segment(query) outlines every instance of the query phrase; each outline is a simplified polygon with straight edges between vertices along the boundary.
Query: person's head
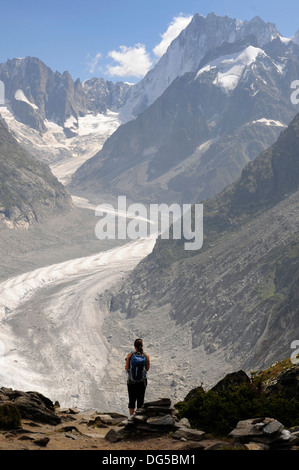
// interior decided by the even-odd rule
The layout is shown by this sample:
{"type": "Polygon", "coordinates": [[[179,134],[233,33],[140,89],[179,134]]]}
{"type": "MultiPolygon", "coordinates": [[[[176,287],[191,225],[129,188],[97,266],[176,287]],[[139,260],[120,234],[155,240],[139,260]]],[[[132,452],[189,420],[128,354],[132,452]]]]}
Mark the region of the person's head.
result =
{"type": "Polygon", "coordinates": [[[139,338],[135,340],[134,345],[135,348],[137,352],[141,352],[139,353],[143,354],[143,343],[142,339],[139,338]]]}

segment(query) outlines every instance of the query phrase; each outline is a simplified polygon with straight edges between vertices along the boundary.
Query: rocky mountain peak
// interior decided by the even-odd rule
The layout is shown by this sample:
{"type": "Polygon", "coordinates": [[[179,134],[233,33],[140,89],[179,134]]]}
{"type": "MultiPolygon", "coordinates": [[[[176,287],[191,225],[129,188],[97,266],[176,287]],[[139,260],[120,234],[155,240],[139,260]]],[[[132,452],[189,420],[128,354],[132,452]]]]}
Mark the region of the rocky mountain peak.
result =
{"type": "Polygon", "coordinates": [[[53,175],[48,167],[26,153],[9,132],[5,123],[0,118],[0,229],[6,228],[27,230],[31,224],[45,220],[54,215],[66,213],[71,210],[73,206],[70,195],[53,175]]]}
{"type": "Polygon", "coordinates": [[[146,75],[143,79],[129,90],[125,105],[121,111],[122,121],[126,121],[137,115],[157,99],[177,77],[181,77],[188,72],[194,72],[199,66],[202,60],[210,53],[219,49],[219,54],[222,46],[242,42],[261,47],[281,35],[274,24],[265,22],[257,16],[250,21],[243,21],[225,16],[218,16],[214,13],[210,13],[205,17],[196,13],[188,25],[171,43],[166,52],[152,69],[146,75]]]}
{"type": "Polygon", "coordinates": [[[291,38],[294,43],[298,45],[299,45],[299,29],[292,38],[291,38]]]}

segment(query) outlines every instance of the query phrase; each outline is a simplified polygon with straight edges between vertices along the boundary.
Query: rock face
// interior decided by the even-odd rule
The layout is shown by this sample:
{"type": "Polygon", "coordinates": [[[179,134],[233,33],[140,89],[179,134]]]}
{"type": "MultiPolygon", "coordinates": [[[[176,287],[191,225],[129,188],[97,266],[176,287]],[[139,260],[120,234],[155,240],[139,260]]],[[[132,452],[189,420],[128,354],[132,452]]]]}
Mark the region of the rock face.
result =
{"type": "Polygon", "coordinates": [[[22,419],[31,419],[37,422],[46,423],[56,425],[60,423],[61,421],[60,417],[55,413],[54,405],[50,399],[39,393],[34,391],[24,392],[3,387],[0,390],[0,405],[11,403],[19,410],[22,419]]]}
{"type": "MultiPolygon", "coordinates": [[[[192,331],[192,371],[196,370],[202,382],[202,369],[198,366],[204,350],[207,355],[205,359],[205,380],[209,372],[209,364],[213,365],[224,357],[233,369],[261,369],[290,356],[292,343],[299,333],[298,313],[299,248],[298,241],[299,221],[297,208],[299,201],[299,161],[298,156],[299,134],[299,116],[298,114],[273,146],[245,167],[240,178],[216,197],[203,202],[204,221],[204,241],[201,251],[186,252],[182,241],[158,239],[152,254],[141,262],[118,290],[112,293],[111,310],[124,312],[129,318],[139,315],[139,323],[150,314],[158,318],[166,308],[177,325],[184,326],[192,331]]],[[[163,331],[157,341],[162,341],[163,331]]]]}
{"type": "Polygon", "coordinates": [[[265,450],[280,450],[292,447],[299,443],[299,439],[295,433],[294,434],[284,428],[284,426],[277,420],[270,418],[258,418],[254,419],[239,421],[236,428],[228,435],[234,438],[235,442],[245,444],[257,443],[265,450]]]}
{"type": "Polygon", "coordinates": [[[51,121],[63,126],[68,118],[72,117],[76,120],[87,113],[105,113],[108,107],[120,105],[129,85],[120,83],[114,84],[101,79],[90,79],[83,83],[78,79],[74,81],[67,71],[62,73],[54,72],[38,58],[32,57],[27,57],[23,59],[12,59],[0,65],[0,79],[5,85],[5,98],[15,115],[25,124],[41,132],[46,132],[45,120],[51,121]]]}
{"type": "Polygon", "coordinates": [[[125,112],[134,117],[155,101],[172,84],[175,79],[184,75],[185,73],[194,72],[198,69],[199,64],[203,63],[205,59],[215,57],[215,51],[221,51],[224,45],[230,45],[237,44],[247,39],[254,41],[257,46],[262,47],[273,39],[280,37],[280,34],[274,24],[266,23],[257,16],[250,21],[242,21],[225,16],[221,17],[211,13],[205,17],[196,13],[186,28],[173,41],[166,52],[157,63],[146,75],[143,79],[129,90],[127,96],[123,112],[125,112]]]}
{"type": "Polygon", "coordinates": [[[131,85],[121,82],[114,83],[110,81],[107,81],[101,78],[93,78],[85,81],[82,85],[85,92],[87,96],[87,101],[88,109],[97,112],[105,113],[109,109],[117,110],[119,108],[124,104],[127,92],[131,85]]]}
{"type": "Polygon", "coordinates": [[[265,389],[266,393],[270,396],[276,395],[278,394],[290,400],[295,399],[299,399],[299,365],[297,364],[290,368],[285,370],[280,373],[273,379],[268,381],[265,385],[265,389]]]}
{"type": "Polygon", "coordinates": [[[0,118],[0,228],[6,227],[11,228],[26,229],[34,222],[39,222],[44,218],[48,219],[53,215],[59,215],[67,212],[73,207],[70,195],[54,176],[46,165],[36,160],[28,154],[23,149],[9,132],[5,123],[0,118]]]}
{"type": "Polygon", "coordinates": [[[229,184],[236,180],[246,164],[275,142],[280,133],[290,122],[298,111],[298,106],[290,102],[290,85],[299,75],[299,49],[296,43],[283,41],[274,26],[255,20],[247,24],[231,19],[210,15],[205,19],[197,15],[190,24],[171,45],[167,52],[142,81],[129,90],[124,108],[130,108],[135,118],[121,126],[105,143],[102,149],[76,171],[72,184],[82,190],[111,192],[115,195],[123,194],[138,202],[167,203],[194,203],[214,196],[229,184]]]}
{"type": "MultiPolygon", "coordinates": [[[[244,371],[240,370],[240,371],[228,374],[222,379],[213,387],[212,386],[211,390],[217,393],[226,390],[230,387],[234,387],[242,384],[243,383],[250,383],[250,379],[244,371]]],[[[188,395],[185,399],[186,400],[188,399],[188,395]]]]}
{"type": "Polygon", "coordinates": [[[103,143],[119,125],[117,114],[117,109],[123,102],[129,85],[121,82],[115,84],[101,79],[93,78],[82,83],[79,79],[74,80],[67,71],[61,73],[55,72],[39,59],[34,57],[27,57],[9,60],[5,63],[0,64],[0,79],[5,91],[5,99],[0,108],[0,114],[17,140],[31,155],[48,164],[65,163],[66,158],[73,161],[74,157],[79,157],[78,167],[87,158],[95,154],[101,147],[103,143]],[[113,106],[114,112],[110,111],[113,106]]]}

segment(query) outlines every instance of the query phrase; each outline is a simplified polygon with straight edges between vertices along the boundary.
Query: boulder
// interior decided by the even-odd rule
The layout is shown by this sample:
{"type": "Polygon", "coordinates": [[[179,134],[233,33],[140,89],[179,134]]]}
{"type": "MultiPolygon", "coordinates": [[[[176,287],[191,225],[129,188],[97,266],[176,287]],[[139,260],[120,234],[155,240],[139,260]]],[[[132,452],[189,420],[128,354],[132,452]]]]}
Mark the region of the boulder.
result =
{"type": "Polygon", "coordinates": [[[161,399],[157,399],[159,400],[144,403],[143,408],[147,409],[149,407],[157,406],[165,408],[167,408],[171,406],[171,400],[168,398],[159,398],[161,399]]]}
{"type": "Polygon", "coordinates": [[[269,396],[276,395],[280,395],[285,398],[290,399],[299,399],[299,366],[298,364],[284,370],[280,373],[273,379],[272,379],[265,384],[265,391],[269,396]]]}
{"type": "Polygon", "coordinates": [[[174,417],[169,414],[165,414],[167,415],[155,417],[151,417],[147,419],[147,424],[151,425],[152,426],[163,426],[172,427],[174,424],[174,417]]]}
{"type": "Polygon", "coordinates": [[[187,418],[183,418],[179,420],[177,424],[178,427],[191,428],[191,425],[188,419],[187,418]]]}
{"type": "Polygon", "coordinates": [[[48,437],[45,437],[38,439],[32,442],[36,445],[42,447],[46,447],[50,440],[48,437]]]}
{"type": "Polygon", "coordinates": [[[186,396],[184,399],[185,402],[191,401],[193,398],[197,398],[199,392],[204,392],[204,390],[202,386],[198,386],[191,390],[190,391],[186,396]]]}
{"type": "Polygon", "coordinates": [[[14,390],[4,387],[0,388],[0,395],[1,397],[0,404],[12,403],[20,412],[21,418],[30,419],[34,421],[55,425],[60,423],[61,419],[55,412],[55,408],[53,402],[48,398],[38,392],[31,391],[25,392],[14,390]]]}
{"type": "Polygon", "coordinates": [[[261,445],[263,449],[281,449],[290,447],[297,444],[298,440],[297,436],[292,434],[288,429],[287,431],[280,422],[272,418],[257,418],[255,419],[250,419],[239,421],[236,427],[229,435],[231,437],[238,443],[248,444],[257,443],[261,445]]]}
{"type": "Polygon", "coordinates": [[[123,428],[119,428],[115,427],[110,429],[105,436],[105,439],[112,443],[115,443],[120,441],[128,437],[129,433],[123,428]]]}
{"type": "Polygon", "coordinates": [[[239,370],[239,371],[227,374],[224,378],[219,381],[211,390],[217,393],[217,392],[224,391],[231,387],[235,387],[240,385],[243,383],[250,383],[250,380],[246,373],[242,370],[239,370]]]}
{"type": "Polygon", "coordinates": [[[189,428],[181,427],[172,435],[176,439],[182,439],[197,441],[203,440],[205,436],[205,432],[198,430],[189,428]]]}

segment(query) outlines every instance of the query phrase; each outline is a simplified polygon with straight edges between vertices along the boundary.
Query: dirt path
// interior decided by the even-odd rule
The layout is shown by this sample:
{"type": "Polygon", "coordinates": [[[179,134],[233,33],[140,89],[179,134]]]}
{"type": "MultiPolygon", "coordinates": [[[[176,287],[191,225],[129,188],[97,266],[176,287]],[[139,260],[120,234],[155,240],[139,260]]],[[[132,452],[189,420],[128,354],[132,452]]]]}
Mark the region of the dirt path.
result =
{"type": "Polygon", "coordinates": [[[214,439],[205,439],[199,442],[191,441],[182,441],[174,439],[171,435],[158,435],[140,434],[128,439],[114,443],[105,439],[106,434],[115,426],[98,427],[94,422],[98,414],[94,412],[82,412],[75,414],[70,414],[63,411],[57,412],[62,418],[62,423],[56,426],[42,424],[26,420],[22,420],[22,429],[15,431],[0,432],[0,450],[95,450],[110,451],[129,450],[138,451],[142,450],[147,451],[155,450],[166,451],[176,451],[187,450],[194,451],[199,448],[203,449],[213,448],[227,445],[228,441],[222,441],[214,439]]]}

